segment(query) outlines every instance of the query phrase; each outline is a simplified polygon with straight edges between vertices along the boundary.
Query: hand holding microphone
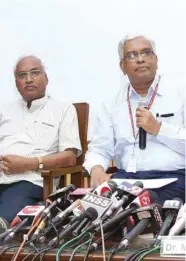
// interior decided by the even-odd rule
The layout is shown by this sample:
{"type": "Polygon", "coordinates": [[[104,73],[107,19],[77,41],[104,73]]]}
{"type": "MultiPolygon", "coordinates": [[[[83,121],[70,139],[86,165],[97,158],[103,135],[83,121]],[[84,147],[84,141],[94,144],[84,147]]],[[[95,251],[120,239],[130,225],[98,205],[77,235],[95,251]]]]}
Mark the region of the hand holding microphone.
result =
{"type": "Polygon", "coordinates": [[[151,112],[147,109],[147,105],[145,105],[145,101],[139,101],[138,106],[139,106],[136,110],[136,124],[138,128],[139,126],[139,143],[140,149],[145,149],[146,145],[146,132],[155,136],[157,135],[160,129],[161,125],[155,118],[151,112]]]}

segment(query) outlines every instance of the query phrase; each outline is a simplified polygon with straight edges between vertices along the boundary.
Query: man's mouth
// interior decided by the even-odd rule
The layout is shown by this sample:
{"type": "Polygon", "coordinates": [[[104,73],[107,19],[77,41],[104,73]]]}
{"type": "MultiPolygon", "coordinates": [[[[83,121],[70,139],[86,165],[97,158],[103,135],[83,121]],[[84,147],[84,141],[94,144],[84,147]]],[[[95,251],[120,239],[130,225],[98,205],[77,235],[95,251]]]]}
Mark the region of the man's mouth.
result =
{"type": "Polygon", "coordinates": [[[32,91],[30,90],[33,90],[37,88],[37,87],[32,85],[28,85],[24,87],[24,89],[32,91]]]}
{"type": "Polygon", "coordinates": [[[143,66],[145,67],[140,67],[136,68],[135,72],[136,71],[145,71],[149,69],[147,66],[143,66]]]}

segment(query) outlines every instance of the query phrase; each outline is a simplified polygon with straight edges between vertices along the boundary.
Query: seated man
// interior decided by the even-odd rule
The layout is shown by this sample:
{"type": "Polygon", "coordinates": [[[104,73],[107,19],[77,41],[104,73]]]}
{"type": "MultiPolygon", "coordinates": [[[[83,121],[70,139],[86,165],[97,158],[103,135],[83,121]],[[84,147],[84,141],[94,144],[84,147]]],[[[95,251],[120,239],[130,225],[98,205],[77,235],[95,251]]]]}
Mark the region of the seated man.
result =
{"type": "Polygon", "coordinates": [[[73,105],[55,100],[45,94],[48,81],[44,66],[39,58],[32,56],[27,56],[20,59],[16,64],[14,74],[17,88],[22,98],[8,105],[2,107],[0,111],[0,191],[0,216],[10,222],[23,207],[27,205],[32,205],[43,199],[43,181],[40,172],[43,169],[47,169],[59,167],[74,166],[76,163],[76,159],[81,153],[81,148],[76,110],[73,105]]]}
{"type": "Polygon", "coordinates": [[[91,182],[93,186],[109,180],[109,176],[105,173],[109,165],[110,160],[114,158],[118,172],[112,176],[112,178],[135,179],[178,178],[177,181],[161,188],[154,190],[162,200],[170,199],[178,197],[185,201],[185,143],[186,133],[185,129],[186,115],[184,108],[184,90],[185,86],[181,86],[179,82],[174,83],[172,79],[159,75],[157,71],[157,57],[154,42],[144,36],[138,35],[124,37],[119,44],[118,49],[120,61],[120,67],[123,72],[128,78],[118,94],[112,105],[106,104],[100,110],[91,143],[89,145],[85,161],[84,166],[91,175],[91,182]],[[139,127],[143,127],[147,134],[146,149],[141,150],[139,147],[139,127]],[[138,106],[139,101],[145,98],[148,101],[146,107],[138,106]],[[158,114],[162,116],[158,118],[158,114]]]}

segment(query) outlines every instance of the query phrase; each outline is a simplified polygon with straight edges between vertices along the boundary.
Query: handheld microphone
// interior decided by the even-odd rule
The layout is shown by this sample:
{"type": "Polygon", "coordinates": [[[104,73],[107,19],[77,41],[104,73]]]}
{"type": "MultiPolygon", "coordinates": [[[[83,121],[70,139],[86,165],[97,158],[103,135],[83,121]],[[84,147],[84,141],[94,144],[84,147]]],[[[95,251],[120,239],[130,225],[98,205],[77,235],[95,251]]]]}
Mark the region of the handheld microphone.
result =
{"type": "MultiPolygon", "coordinates": [[[[147,135],[145,130],[141,127],[139,127],[139,147],[142,151],[143,150],[146,148],[146,135],[147,135]]],[[[148,100],[145,98],[140,98],[142,99],[138,102],[138,106],[141,107],[147,108],[148,106],[148,100]]]]}
{"type": "Polygon", "coordinates": [[[168,236],[170,239],[173,236],[180,235],[181,232],[185,229],[186,223],[186,202],[180,209],[178,213],[178,215],[175,223],[171,229],[170,230],[168,236]]]}
{"type": "Polygon", "coordinates": [[[153,248],[155,246],[159,246],[161,242],[162,236],[166,235],[168,232],[171,226],[174,224],[179,210],[182,205],[182,200],[178,198],[176,198],[172,200],[167,200],[165,201],[162,209],[163,211],[163,215],[164,221],[161,227],[159,232],[153,241],[152,244],[153,248]]]}
{"type": "Polygon", "coordinates": [[[6,243],[12,239],[13,239],[13,238],[18,231],[25,225],[26,225],[27,221],[28,223],[29,218],[25,218],[21,223],[10,229],[11,230],[7,236],[5,238],[3,242],[4,243],[6,243]]]}

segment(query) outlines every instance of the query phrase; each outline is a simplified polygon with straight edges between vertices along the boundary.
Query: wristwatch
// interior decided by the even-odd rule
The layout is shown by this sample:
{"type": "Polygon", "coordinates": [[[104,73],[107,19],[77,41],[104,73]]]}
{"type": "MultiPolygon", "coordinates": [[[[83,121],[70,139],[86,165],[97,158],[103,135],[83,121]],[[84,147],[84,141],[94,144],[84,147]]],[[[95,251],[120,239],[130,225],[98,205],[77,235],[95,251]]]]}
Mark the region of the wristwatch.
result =
{"type": "Polygon", "coordinates": [[[37,157],[38,159],[38,171],[41,170],[43,170],[44,165],[43,164],[43,159],[41,157],[37,157]]]}

